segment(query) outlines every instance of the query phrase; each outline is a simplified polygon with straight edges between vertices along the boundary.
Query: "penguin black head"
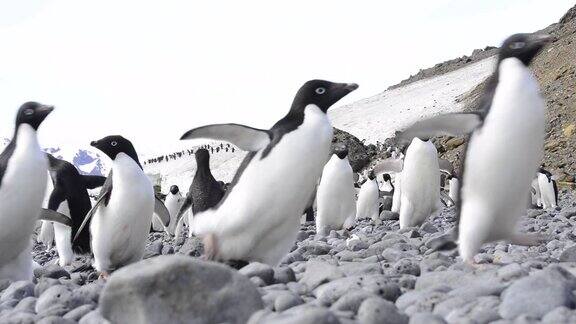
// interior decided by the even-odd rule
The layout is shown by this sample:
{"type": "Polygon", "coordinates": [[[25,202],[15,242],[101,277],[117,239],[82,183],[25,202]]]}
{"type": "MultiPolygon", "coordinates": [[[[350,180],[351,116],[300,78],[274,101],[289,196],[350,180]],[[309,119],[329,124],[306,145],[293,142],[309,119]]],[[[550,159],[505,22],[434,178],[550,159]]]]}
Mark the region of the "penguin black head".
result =
{"type": "Polygon", "coordinates": [[[528,66],[534,58],[544,46],[553,40],[552,36],[544,34],[536,34],[523,33],[519,34],[515,34],[507,38],[501,46],[499,56],[499,62],[500,62],[508,58],[518,58],[524,65],[528,66]]]}
{"type": "Polygon", "coordinates": [[[367,173],[369,174],[367,175],[369,180],[374,180],[375,178],[375,174],[373,170],[371,170],[367,173]]]}
{"type": "Polygon", "coordinates": [[[210,155],[207,149],[199,149],[195,154],[196,162],[198,166],[205,165],[209,165],[209,161],[210,155]]]}
{"type": "Polygon", "coordinates": [[[96,141],[91,142],[91,146],[95,147],[104,153],[108,156],[113,160],[116,158],[119,153],[125,153],[133,159],[139,164],[137,155],[135,149],[130,141],[123,137],[119,135],[111,135],[113,136],[108,136],[96,141]]]}
{"type": "Polygon", "coordinates": [[[296,95],[292,106],[292,110],[299,109],[303,109],[310,104],[314,104],[324,112],[326,112],[332,105],[351,92],[357,89],[359,85],[352,83],[334,83],[329,81],[319,80],[312,80],[305,83],[299,90],[296,95]]]}
{"type": "Polygon", "coordinates": [[[172,185],[170,188],[170,192],[174,195],[176,195],[179,191],[179,187],[176,185],[172,185]]]}
{"type": "Polygon", "coordinates": [[[383,176],[383,180],[386,182],[391,181],[391,178],[389,174],[384,174],[383,176]]]}
{"type": "Polygon", "coordinates": [[[35,102],[25,102],[19,109],[17,114],[16,123],[17,128],[22,124],[26,124],[30,125],[33,129],[37,130],[40,125],[51,112],[53,111],[54,107],[52,106],[45,105],[35,102]]]}
{"type": "Polygon", "coordinates": [[[346,158],[348,154],[348,150],[346,146],[339,146],[335,148],[334,153],[335,154],[339,157],[338,158],[342,159],[346,158]]]}

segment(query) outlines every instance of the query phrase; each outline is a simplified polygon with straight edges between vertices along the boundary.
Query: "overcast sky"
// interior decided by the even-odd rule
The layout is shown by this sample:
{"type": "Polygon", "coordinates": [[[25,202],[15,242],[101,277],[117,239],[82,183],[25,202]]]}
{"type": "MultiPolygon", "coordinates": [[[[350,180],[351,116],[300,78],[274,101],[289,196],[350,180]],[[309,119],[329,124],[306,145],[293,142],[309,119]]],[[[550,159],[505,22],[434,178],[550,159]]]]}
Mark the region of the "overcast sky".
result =
{"type": "Polygon", "coordinates": [[[110,134],[121,134],[132,140],[141,151],[152,150],[168,141],[173,143],[188,129],[208,123],[237,122],[267,129],[286,113],[297,90],[303,82],[315,78],[359,83],[361,88],[338,104],[343,104],[376,94],[423,68],[448,59],[471,53],[472,49],[498,44],[511,33],[535,31],[557,21],[574,4],[574,0],[472,0],[372,1],[318,0],[262,1],[114,0],[85,1],[75,0],[0,0],[0,136],[11,137],[15,112],[21,103],[32,100],[55,105],[57,109],[42,127],[41,140],[44,145],[80,145],[110,134]]]}

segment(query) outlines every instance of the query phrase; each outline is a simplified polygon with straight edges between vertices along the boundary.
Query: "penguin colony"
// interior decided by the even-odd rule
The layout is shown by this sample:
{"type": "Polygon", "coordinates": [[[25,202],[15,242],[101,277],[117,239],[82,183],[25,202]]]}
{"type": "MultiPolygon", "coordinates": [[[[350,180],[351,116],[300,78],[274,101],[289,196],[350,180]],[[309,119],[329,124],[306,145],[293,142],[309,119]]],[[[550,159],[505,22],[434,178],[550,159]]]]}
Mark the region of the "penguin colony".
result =
{"type": "Polygon", "coordinates": [[[164,202],[156,197],[152,185],[144,172],[136,150],[129,140],[119,135],[107,136],[90,144],[112,159],[112,168],[107,178],[82,176],[73,165],[41,151],[36,132],[54,107],[32,102],[24,103],[17,112],[13,138],[0,157],[0,279],[31,280],[33,265],[30,249],[30,239],[38,221],[42,221],[42,228],[38,239],[48,246],[55,240],[61,265],[70,264],[74,253],[93,254],[95,269],[105,278],[114,270],[142,259],[148,232],[153,229],[178,236],[183,226],[189,226],[189,233],[203,238],[205,259],[237,264],[255,261],[276,265],[294,244],[303,213],[308,221],[314,219],[313,205],[318,206],[315,221],[320,236],[334,230],[353,227],[356,218],[378,220],[382,197],[391,199],[391,210],[399,213],[401,227],[418,226],[433,214],[441,204],[456,205],[459,215],[454,231],[438,249],[457,246],[464,261],[471,262],[484,243],[499,240],[525,245],[535,244],[545,238],[516,232],[516,222],[526,209],[525,201],[542,208],[556,208],[558,188],[551,174],[539,166],[543,152],[545,117],[545,103],[539,92],[539,86],[529,67],[531,61],[551,39],[547,35],[517,34],[508,38],[501,47],[497,65],[482,99],[482,109],[476,112],[441,115],[416,123],[398,134],[397,141],[410,144],[405,151],[393,150],[391,158],[366,171],[362,186],[355,182],[346,147],[338,147],[330,157],[333,130],[326,114],[330,107],[357,88],[357,84],[310,80],[299,89],[287,114],[267,130],[233,123],[209,125],[189,130],[180,140],[203,139],[223,141],[228,144],[206,145],[197,150],[186,150],[145,160],[144,164],[158,163],[194,154],[197,162],[196,174],[186,195],[173,185],[164,202]],[[470,135],[461,173],[457,175],[449,164],[440,159],[429,138],[441,135],[470,135]],[[209,163],[210,154],[233,151],[237,148],[248,152],[230,184],[224,184],[213,177],[209,163]],[[87,190],[102,187],[93,207],[87,190]]]}

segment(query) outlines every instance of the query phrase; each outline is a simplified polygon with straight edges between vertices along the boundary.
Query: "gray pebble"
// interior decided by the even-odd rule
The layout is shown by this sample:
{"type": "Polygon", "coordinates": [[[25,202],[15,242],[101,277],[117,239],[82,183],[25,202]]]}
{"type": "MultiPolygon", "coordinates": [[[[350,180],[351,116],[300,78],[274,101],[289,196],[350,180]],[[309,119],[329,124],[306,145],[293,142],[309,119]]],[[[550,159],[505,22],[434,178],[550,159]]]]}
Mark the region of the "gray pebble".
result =
{"type": "Polygon", "coordinates": [[[239,270],[240,273],[250,278],[253,277],[258,277],[263,280],[266,285],[274,283],[274,270],[269,265],[257,262],[252,262],[239,270]]]}
{"type": "Polygon", "coordinates": [[[421,313],[417,313],[411,316],[409,320],[409,324],[446,324],[446,321],[440,316],[430,313],[423,312],[421,313]]]}
{"type": "Polygon", "coordinates": [[[17,281],[12,283],[11,283],[9,287],[4,290],[0,298],[0,302],[4,302],[8,300],[20,300],[26,297],[33,296],[34,294],[34,286],[31,282],[27,281],[17,281]]]}
{"type": "Polygon", "coordinates": [[[405,314],[400,313],[396,306],[392,302],[379,298],[367,298],[361,305],[358,311],[358,320],[360,323],[371,324],[371,323],[378,324],[407,324],[409,319],[405,314]]]}
{"type": "Polygon", "coordinates": [[[41,324],[74,324],[77,322],[69,319],[65,319],[61,317],[55,316],[49,316],[41,319],[41,320],[36,323],[41,324]]]}
{"type": "Polygon", "coordinates": [[[83,305],[76,308],[70,311],[63,316],[64,318],[69,319],[74,321],[78,321],[84,316],[93,310],[96,307],[91,304],[87,304],[89,305],[83,305]]]}

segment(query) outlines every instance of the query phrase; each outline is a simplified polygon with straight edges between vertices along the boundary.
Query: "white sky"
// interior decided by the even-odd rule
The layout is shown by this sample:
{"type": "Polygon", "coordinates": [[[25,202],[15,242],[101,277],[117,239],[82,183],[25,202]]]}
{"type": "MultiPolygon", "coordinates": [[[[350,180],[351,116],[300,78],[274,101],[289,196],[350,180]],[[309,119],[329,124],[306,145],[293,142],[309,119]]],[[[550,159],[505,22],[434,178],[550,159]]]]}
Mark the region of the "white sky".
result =
{"type": "Polygon", "coordinates": [[[359,83],[361,88],[338,104],[343,104],[376,94],[421,69],[442,61],[470,53],[473,49],[498,44],[511,33],[537,30],[557,21],[574,4],[574,0],[452,0],[372,1],[318,0],[262,1],[116,0],[83,1],[77,0],[0,0],[0,136],[10,137],[13,131],[13,120],[17,106],[26,101],[33,100],[55,105],[57,109],[42,127],[41,140],[44,145],[83,145],[110,134],[122,134],[134,142],[138,150],[148,151],[176,141],[185,130],[208,123],[236,122],[266,129],[286,113],[296,91],[304,81],[315,78],[359,83]]]}

